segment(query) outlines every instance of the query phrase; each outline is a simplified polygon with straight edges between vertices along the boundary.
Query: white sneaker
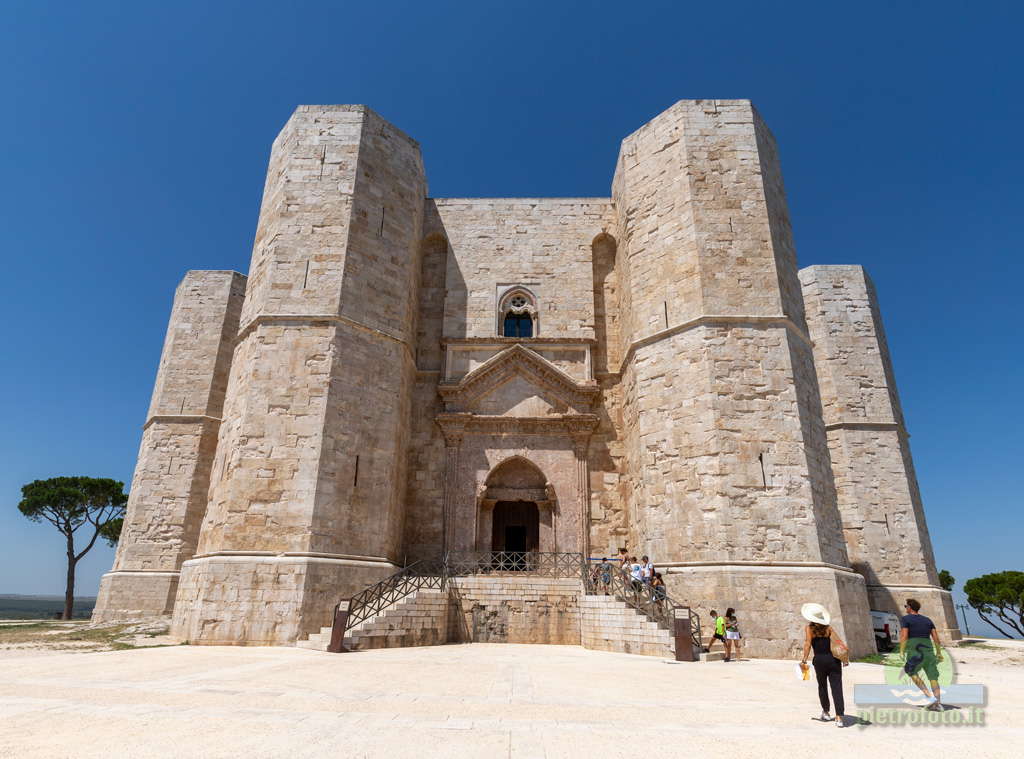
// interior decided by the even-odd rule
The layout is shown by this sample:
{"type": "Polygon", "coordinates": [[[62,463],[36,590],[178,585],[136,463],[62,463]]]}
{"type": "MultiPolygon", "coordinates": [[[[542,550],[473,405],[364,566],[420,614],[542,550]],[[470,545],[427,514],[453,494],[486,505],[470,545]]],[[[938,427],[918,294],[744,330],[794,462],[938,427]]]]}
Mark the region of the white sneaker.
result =
{"type": "Polygon", "coordinates": [[[832,720],[832,718],[828,712],[823,711],[820,718],[822,722],[827,722],[832,720]]]}
{"type": "Polygon", "coordinates": [[[837,717],[835,721],[836,726],[840,728],[846,727],[845,726],[845,722],[844,718],[840,717],[837,717]]]}

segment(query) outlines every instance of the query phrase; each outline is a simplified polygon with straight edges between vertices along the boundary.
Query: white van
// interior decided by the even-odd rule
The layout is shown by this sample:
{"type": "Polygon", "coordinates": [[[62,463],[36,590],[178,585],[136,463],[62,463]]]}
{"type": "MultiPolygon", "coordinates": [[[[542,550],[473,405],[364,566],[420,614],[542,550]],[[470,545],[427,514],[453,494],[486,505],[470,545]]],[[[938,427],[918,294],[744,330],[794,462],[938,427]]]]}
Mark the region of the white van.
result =
{"type": "Polygon", "coordinates": [[[890,612],[870,610],[877,649],[879,653],[884,653],[892,650],[898,645],[901,626],[898,616],[890,612]]]}

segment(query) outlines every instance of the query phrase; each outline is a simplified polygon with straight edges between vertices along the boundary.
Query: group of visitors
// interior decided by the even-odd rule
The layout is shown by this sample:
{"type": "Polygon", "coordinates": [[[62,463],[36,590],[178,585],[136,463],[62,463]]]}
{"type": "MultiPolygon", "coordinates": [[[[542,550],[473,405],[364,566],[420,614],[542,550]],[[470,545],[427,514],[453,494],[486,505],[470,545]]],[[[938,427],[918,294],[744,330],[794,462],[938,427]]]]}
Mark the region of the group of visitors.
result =
{"type": "Polygon", "coordinates": [[[613,572],[617,571],[629,584],[634,592],[640,593],[647,587],[651,588],[654,601],[660,612],[667,597],[666,586],[661,573],[657,571],[649,556],[645,555],[638,561],[637,557],[629,555],[626,550],[621,548],[616,567],[606,556],[592,570],[591,579],[595,588],[608,595],[613,593],[612,583],[613,572]]]}
{"type": "Polygon", "coordinates": [[[716,610],[711,610],[710,614],[714,625],[713,632],[706,650],[709,654],[716,641],[721,641],[725,650],[724,662],[729,662],[733,660],[732,654],[735,650],[736,661],[740,661],[741,647],[741,637],[734,607],[729,607],[726,611],[725,616],[720,616],[716,610]]]}
{"type": "MultiPolygon", "coordinates": [[[[831,711],[833,704],[835,711],[834,722],[841,727],[845,726],[845,706],[842,682],[842,669],[849,664],[849,648],[831,625],[831,617],[826,607],[816,603],[806,603],[800,613],[808,623],[804,629],[804,641],[800,666],[806,676],[812,667],[817,680],[822,721],[832,721],[831,711]]],[[[904,669],[910,679],[931,702],[925,708],[938,711],[943,710],[938,679],[938,664],[943,658],[937,631],[933,621],[920,613],[921,605],[916,599],[910,598],[905,601],[905,616],[901,617],[900,654],[905,662],[904,669]],[[928,677],[930,689],[919,675],[921,671],[928,677]],[[908,659],[906,651],[909,644],[913,649],[908,659]]],[[[636,593],[650,587],[652,597],[660,610],[667,596],[664,580],[646,554],[639,560],[622,548],[616,564],[604,557],[593,569],[590,579],[596,591],[614,595],[613,574],[618,572],[625,590],[629,586],[636,593]]],[[[723,616],[711,609],[713,630],[705,652],[711,652],[716,642],[721,641],[725,653],[724,662],[741,660],[742,638],[735,609],[729,606],[723,616]]]]}

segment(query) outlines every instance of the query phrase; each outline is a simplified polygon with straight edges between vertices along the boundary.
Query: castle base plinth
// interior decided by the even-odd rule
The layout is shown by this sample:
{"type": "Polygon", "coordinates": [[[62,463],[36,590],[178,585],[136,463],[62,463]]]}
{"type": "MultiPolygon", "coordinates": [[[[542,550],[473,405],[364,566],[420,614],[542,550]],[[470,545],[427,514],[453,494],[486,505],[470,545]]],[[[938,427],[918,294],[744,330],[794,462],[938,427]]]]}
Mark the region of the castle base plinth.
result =
{"type": "Polygon", "coordinates": [[[957,622],[951,593],[936,586],[906,585],[867,585],[870,609],[891,612],[901,617],[907,613],[904,608],[907,598],[914,598],[921,603],[921,614],[929,617],[934,622],[943,643],[960,640],[962,635],[957,622]]]}
{"type": "Polygon", "coordinates": [[[184,562],[171,627],[171,635],[190,644],[207,645],[283,645],[320,629],[325,620],[331,619],[336,604],[397,571],[398,567],[388,561],[305,556],[242,554],[205,556],[184,562]]]}
{"type": "Polygon", "coordinates": [[[849,646],[852,658],[876,652],[863,578],[854,571],[822,564],[778,565],[750,564],[713,564],[669,566],[662,565],[669,593],[677,602],[685,602],[702,614],[701,625],[705,645],[711,634],[713,622],[708,614],[713,609],[723,616],[729,607],[735,607],[744,649],[762,658],[792,658],[799,655],[803,647],[805,621],[800,614],[801,605],[808,602],[819,602],[831,612],[835,629],[849,646]]]}
{"type": "Polygon", "coordinates": [[[92,616],[93,622],[106,622],[167,616],[172,614],[179,578],[179,571],[120,571],[114,570],[103,575],[97,600],[92,616]]]}

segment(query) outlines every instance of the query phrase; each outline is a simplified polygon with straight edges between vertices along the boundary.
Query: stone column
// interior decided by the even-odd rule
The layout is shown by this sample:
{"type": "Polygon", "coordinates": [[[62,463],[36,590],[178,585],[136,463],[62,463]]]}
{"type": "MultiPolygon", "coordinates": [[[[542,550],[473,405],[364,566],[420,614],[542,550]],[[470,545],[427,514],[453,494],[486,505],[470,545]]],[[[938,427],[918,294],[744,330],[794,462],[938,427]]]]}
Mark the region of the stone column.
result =
{"type": "MultiPolygon", "coordinates": [[[[465,430],[465,420],[449,417],[437,420],[445,440],[445,465],[443,489],[444,493],[444,502],[442,512],[442,556],[446,555],[450,550],[458,550],[454,540],[454,525],[459,483],[459,457],[465,430]]],[[[478,537],[474,532],[474,543],[478,537]]]]}
{"type": "Polygon", "coordinates": [[[183,562],[194,555],[205,508],[235,338],[246,288],[246,277],[233,271],[189,271],[177,289],[132,483],[124,524],[113,569],[103,576],[93,618],[96,622],[171,614],[183,562]]]}
{"type": "Polygon", "coordinates": [[[576,469],[576,490],[580,524],[579,529],[579,549],[585,561],[589,558],[590,546],[590,495],[589,472],[589,443],[594,426],[592,422],[576,423],[571,421],[566,423],[572,440],[576,469]]]}

